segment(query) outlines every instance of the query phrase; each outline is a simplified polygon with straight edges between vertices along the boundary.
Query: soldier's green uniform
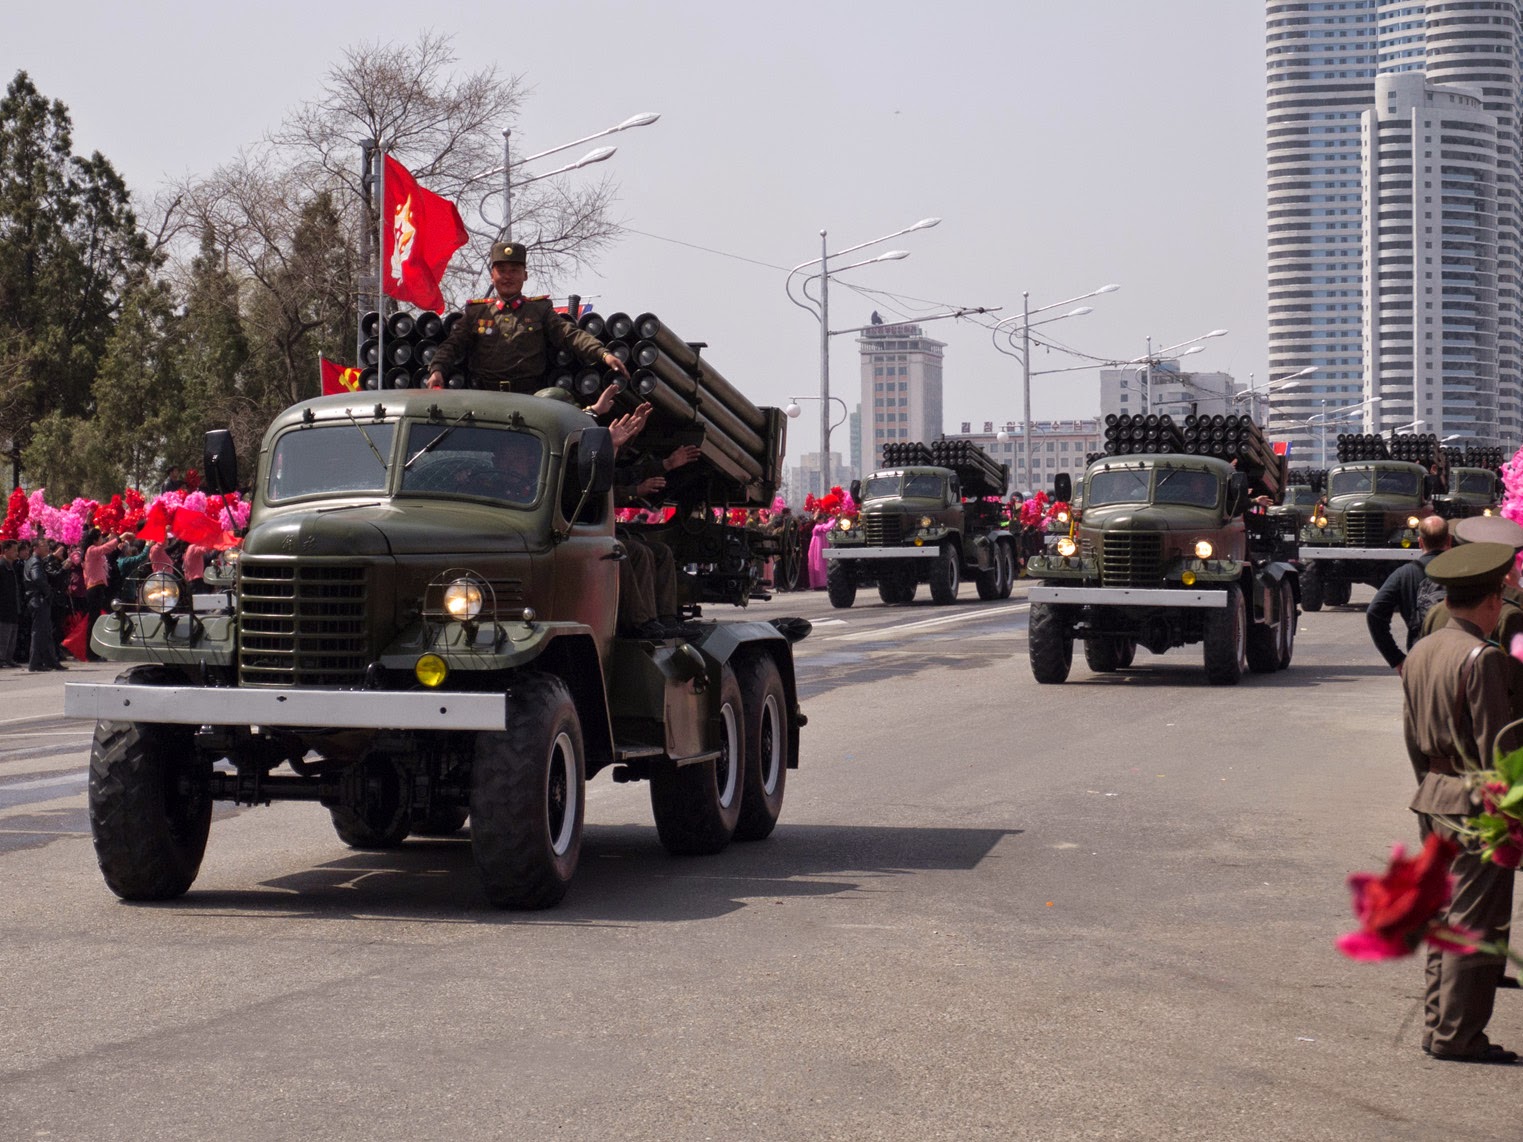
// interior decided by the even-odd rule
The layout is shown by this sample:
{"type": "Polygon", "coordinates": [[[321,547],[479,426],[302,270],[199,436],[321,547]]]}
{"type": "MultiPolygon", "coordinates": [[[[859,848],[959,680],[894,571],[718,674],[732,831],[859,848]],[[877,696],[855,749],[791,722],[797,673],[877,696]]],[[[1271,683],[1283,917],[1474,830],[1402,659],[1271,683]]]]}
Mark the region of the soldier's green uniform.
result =
{"type": "MultiPolygon", "coordinates": [[[[585,364],[598,364],[607,352],[602,343],[557,313],[548,296],[526,297],[520,295],[512,299],[492,298],[473,299],[464,305],[461,318],[438,347],[429,367],[447,377],[464,364],[470,388],[510,391],[529,395],[542,388],[553,350],[566,348],[585,364]]],[[[526,246],[501,241],[491,248],[491,262],[526,263],[526,246]]]]}
{"type": "MultiPolygon", "coordinates": [[[[1481,941],[1506,940],[1511,917],[1513,872],[1481,857],[1453,827],[1479,808],[1465,774],[1490,766],[1495,739],[1508,719],[1507,656],[1468,621],[1452,617],[1448,625],[1419,640],[1405,660],[1403,674],[1405,747],[1420,785],[1409,807],[1420,816],[1423,831],[1437,831],[1462,847],[1452,864],[1454,891],[1445,919],[1450,926],[1477,932],[1481,941]]],[[[1492,955],[1443,953],[1430,948],[1427,958],[1423,1049],[1437,1058],[1509,1063],[1517,1057],[1490,1043],[1485,1034],[1505,960],[1492,955]]],[[[1428,575],[1452,590],[1496,590],[1515,553],[1511,545],[1471,542],[1439,555],[1428,565],[1428,575]]]]}
{"type": "MultiPolygon", "coordinates": [[[[1514,638],[1523,633],[1523,591],[1509,585],[1503,588],[1503,607],[1496,629],[1488,636],[1509,654],[1507,662],[1512,719],[1523,717],[1523,663],[1510,657],[1510,650],[1514,638]]],[[[1473,517],[1454,522],[1451,532],[1457,545],[1484,542],[1508,544],[1523,553],[1523,526],[1501,517],[1473,517]]],[[[1446,626],[1450,618],[1447,604],[1438,601],[1428,612],[1423,623],[1420,638],[1446,626]]]]}

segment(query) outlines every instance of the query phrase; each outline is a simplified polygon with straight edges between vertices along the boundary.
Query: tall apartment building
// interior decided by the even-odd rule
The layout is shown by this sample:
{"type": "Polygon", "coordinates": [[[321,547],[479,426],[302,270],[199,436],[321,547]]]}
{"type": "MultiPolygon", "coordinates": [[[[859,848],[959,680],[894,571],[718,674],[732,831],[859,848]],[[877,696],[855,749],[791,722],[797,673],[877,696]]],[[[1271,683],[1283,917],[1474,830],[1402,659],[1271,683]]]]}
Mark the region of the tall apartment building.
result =
{"type": "Polygon", "coordinates": [[[1271,433],[1310,445],[1326,412],[1381,397],[1353,427],[1391,428],[1420,419],[1445,426],[1445,432],[1516,445],[1523,436],[1523,389],[1519,267],[1520,167],[1518,149],[1520,0],[1268,0],[1266,4],[1269,384],[1310,365],[1318,372],[1272,397],[1271,433]],[[1415,227],[1404,241],[1400,230],[1407,210],[1415,227]]]}
{"type": "Polygon", "coordinates": [[[860,452],[861,470],[851,474],[858,477],[878,467],[884,442],[932,439],[943,433],[942,370],[944,343],[925,336],[919,324],[874,324],[864,327],[858,339],[861,362],[861,407],[860,452]]]}

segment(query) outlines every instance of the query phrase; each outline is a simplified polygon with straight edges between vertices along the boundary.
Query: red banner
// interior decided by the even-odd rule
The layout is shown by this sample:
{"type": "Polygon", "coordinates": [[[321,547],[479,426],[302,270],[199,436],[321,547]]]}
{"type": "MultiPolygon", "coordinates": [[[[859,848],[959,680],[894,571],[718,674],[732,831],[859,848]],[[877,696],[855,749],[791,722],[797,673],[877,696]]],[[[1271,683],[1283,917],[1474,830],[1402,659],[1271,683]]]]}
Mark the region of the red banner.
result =
{"type": "Polygon", "coordinates": [[[467,242],[469,235],[454,203],[421,187],[405,168],[387,154],[384,171],[384,239],[383,264],[384,292],[389,296],[427,310],[442,313],[446,307],[439,285],[453,253],[467,242]]]}
{"type": "Polygon", "coordinates": [[[348,367],[320,358],[321,388],[322,395],[331,395],[358,391],[361,369],[354,367],[348,367]]]}

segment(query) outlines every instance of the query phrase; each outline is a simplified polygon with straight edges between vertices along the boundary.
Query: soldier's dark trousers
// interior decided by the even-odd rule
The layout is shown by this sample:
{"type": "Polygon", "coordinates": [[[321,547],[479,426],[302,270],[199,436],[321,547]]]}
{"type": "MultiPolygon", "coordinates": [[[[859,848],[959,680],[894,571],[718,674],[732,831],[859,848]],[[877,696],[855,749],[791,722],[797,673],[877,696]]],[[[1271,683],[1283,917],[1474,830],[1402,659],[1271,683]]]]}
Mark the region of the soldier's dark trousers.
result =
{"type": "Polygon", "coordinates": [[[618,621],[621,629],[632,630],[656,619],[657,615],[654,579],[653,558],[649,549],[641,543],[625,543],[627,557],[619,562],[619,580],[618,621]]]}
{"type": "MultiPolygon", "coordinates": [[[[1481,1053],[1490,1043],[1484,1032],[1493,1010],[1497,982],[1501,976],[1506,961],[1495,955],[1442,953],[1429,948],[1426,965],[1426,995],[1423,1046],[1435,1054],[1467,1056],[1481,1053]]],[[[1512,911],[1514,873],[1463,849],[1451,866],[1455,880],[1453,897],[1446,918],[1448,925],[1479,933],[1478,939],[1487,942],[1507,941],[1512,911]]],[[[1440,819],[1427,818],[1425,823],[1451,839],[1464,843],[1440,819]]]]}
{"type": "Polygon", "coordinates": [[[50,603],[34,601],[29,603],[29,612],[32,618],[31,643],[30,647],[29,666],[31,670],[47,670],[56,668],[60,663],[54,638],[50,603]]]}

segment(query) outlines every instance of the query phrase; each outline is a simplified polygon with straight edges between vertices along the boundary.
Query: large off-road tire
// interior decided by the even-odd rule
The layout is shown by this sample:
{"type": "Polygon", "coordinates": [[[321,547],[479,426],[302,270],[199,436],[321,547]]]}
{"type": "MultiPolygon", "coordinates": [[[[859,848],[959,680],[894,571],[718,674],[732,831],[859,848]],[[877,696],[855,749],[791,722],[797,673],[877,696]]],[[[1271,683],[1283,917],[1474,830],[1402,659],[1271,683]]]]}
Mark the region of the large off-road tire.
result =
{"type": "Polygon", "coordinates": [[[827,595],[832,606],[839,609],[847,609],[853,605],[857,592],[857,584],[855,571],[848,561],[838,560],[827,560],[827,595]]]}
{"type": "Polygon", "coordinates": [[[722,851],[731,840],[738,824],[745,785],[746,760],[744,735],[745,713],[738,681],[729,666],[723,668],[720,695],[720,756],[716,760],[679,766],[669,761],[654,767],[651,773],[651,801],[660,841],[674,855],[708,855],[722,851]]]}
{"type": "Polygon", "coordinates": [[[1066,681],[1072,664],[1073,650],[1073,633],[1067,615],[1060,605],[1043,603],[1031,603],[1028,627],[1028,649],[1033,676],[1038,683],[1059,684],[1066,681]]]}
{"type": "Polygon", "coordinates": [[[1346,580],[1327,581],[1324,587],[1324,599],[1327,606],[1345,606],[1350,602],[1352,591],[1352,583],[1346,580]]]}
{"type": "Polygon", "coordinates": [[[1324,587],[1324,578],[1321,568],[1314,563],[1308,563],[1302,570],[1300,578],[1301,592],[1301,606],[1307,613],[1315,613],[1321,610],[1325,602],[1324,587]]]}
{"type": "Polygon", "coordinates": [[[949,543],[942,545],[935,561],[930,570],[929,583],[933,602],[939,605],[954,603],[957,599],[960,582],[960,561],[956,547],[949,543]]]}
{"type": "Polygon", "coordinates": [[[1235,583],[1226,588],[1227,604],[1224,608],[1212,610],[1207,614],[1204,643],[1204,665],[1208,681],[1215,685],[1235,685],[1241,678],[1246,665],[1247,649],[1247,619],[1241,590],[1235,583]]]}
{"type": "Polygon", "coordinates": [[[1295,592],[1290,580],[1281,580],[1280,587],[1282,606],[1282,617],[1279,642],[1280,649],[1279,664],[1280,669],[1286,669],[1292,662],[1295,635],[1298,622],[1295,592]]]}
{"type": "Polygon", "coordinates": [[[411,824],[405,775],[384,757],[372,756],[361,761],[364,790],[362,803],[357,805],[346,804],[329,807],[336,834],[345,844],[359,850],[387,850],[399,847],[411,831],[411,824]]]}
{"type": "Polygon", "coordinates": [[[913,602],[919,584],[907,575],[896,572],[886,572],[880,576],[878,585],[879,597],[885,605],[907,605],[913,602]]]}
{"type": "Polygon", "coordinates": [[[1002,599],[1008,599],[1012,592],[1014,583],[1018,573],[1017,562],[1013,544],[1007,541],[996,544],[996,549],[1000,557],[1001,583],[998,597],[1002,599]]]}
{"type": "Polygon", "coordinates": [[[990,601],[998,599],[1003,577],[997,549],[991,553],[991,567],[974,573],[974,580],[979,600],[990,601]]]}
{"type": "MultiPolygon", "coordinates": [[[[96,727],[91,756],[88,795],[90,821],[98,863],[108,887],[121,898],[132,901],[167,900],[184,894],[195,880],[207,843],[212,810],[210,791],[211,762],[195,755],[191,726],[100,721],[96,727]]],[[[170,685],[179,679],[163,667],[138,667],[123,674],[119,681],[152,685],[170,685]]]]}
{"type": "Polygon", "coordinates": [[[477,733],[473,763],[470,809],[472,852],[489,899],[498,907],[542,910],[562,900],[578,864],[585,807],[585,751],[577,709],[564,682],[553,675],[531,672],[515,680],[508,689],[506,730],[477,733]]]}
{"type": "Polygon", "coordinates": [[[740,841],[761,840],[770,835],[779,819],[784,797],[789,749],[788,708],[784,687],[776,664],[769,654],[749,655],[736,664],[735,671],[740,690],[744,719],[743,733],[746,759],[740,812],[733,839],[740,841]]]}
{"type": "Polygon", "coordinates": [[[1123,638],[1118,640],[1117,669],[1127,669],[1133,665],[1137,648],[1137,641],[1132,638],[1123,638]]]}
{"type": "Polygon", "coordinates": [[[1084,643],[1085,662],[1091,670],[1097,673],[1112,673],[1119,667],[1119,649],[1118,640],[1108,635],[1096,635],[1085,636],[1084,643]]]}
{"type": "Polygon", "coordinates": [[[414,824],[411,830],[411,835],[429,837],[448,837],[456,835],[464,826],[468,817],[468,809],[461,806],[437,806],[429,811],[420,822],[414,824]]]}
{"type": "Polygon", "coordinates": [[[1246,663],[1251,672],[1261,674],[1272,673],[1279,669],[1280,647],[1279,627],[1263,622],[1256,621],[1249,617],[1248,622],[1246,649],[1246,663]]]}

